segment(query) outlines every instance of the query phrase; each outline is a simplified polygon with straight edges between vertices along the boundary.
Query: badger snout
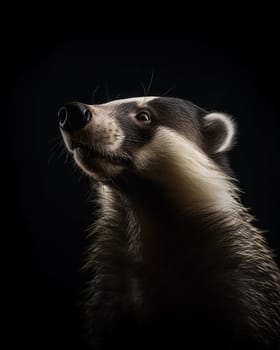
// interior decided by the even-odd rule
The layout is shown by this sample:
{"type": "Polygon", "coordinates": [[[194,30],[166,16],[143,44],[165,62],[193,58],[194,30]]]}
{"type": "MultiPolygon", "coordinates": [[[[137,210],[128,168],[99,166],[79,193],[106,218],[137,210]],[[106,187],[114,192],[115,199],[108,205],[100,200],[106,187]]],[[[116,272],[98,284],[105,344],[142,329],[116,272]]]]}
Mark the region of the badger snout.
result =
{"type": "Polygon", "coordinates": [[[115,109],[109,106],[103,105],[89,105],[78,102],[71,102],[64,105],[58,110],[59,126],[65,145],[73,157],[78,166],[82,168],[88,174],[93,175],[107,177],[121,171],[123,167],[130,164],[130,158],[126,151],[122,146],[124,142],[124,133],[118,121],[118,115],[115,109]]]}
{"type": "Polygon", "coordinates": [[[77,131],[85,127],[89,122],[92,116],[90,111],[87,107],[87,106],[81,103],[77,102],[70,102],[61,107],[58,111],[59,125],[62,130],[67,131],[77,131]]]}

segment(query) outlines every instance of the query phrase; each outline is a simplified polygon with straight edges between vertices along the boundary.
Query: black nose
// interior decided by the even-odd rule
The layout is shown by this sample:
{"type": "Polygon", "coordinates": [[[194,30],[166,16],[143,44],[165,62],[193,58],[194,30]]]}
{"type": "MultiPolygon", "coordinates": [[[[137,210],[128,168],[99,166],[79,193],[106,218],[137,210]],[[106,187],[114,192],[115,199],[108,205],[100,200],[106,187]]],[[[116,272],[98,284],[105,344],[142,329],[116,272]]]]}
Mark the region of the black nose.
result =
{"type": "Polygon", "coordinates": [[[66,131],[75,131],[83,128],[88,123],[91,118],[91,113],[87,107],[83,104],[78,102],[70,102],[61,107],[58,111],[59,123],[60,128],[66,131]]]}

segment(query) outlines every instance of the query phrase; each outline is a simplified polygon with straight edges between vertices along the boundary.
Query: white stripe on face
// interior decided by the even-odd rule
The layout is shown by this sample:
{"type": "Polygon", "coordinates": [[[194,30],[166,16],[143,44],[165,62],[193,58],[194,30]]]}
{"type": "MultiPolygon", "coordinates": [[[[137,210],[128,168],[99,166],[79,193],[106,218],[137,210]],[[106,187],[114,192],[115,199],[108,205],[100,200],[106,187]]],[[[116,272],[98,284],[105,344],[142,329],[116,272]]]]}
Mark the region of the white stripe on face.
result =
{"type": "Polygon", "coordinates": [[[126,103],[131,103],[135,102],[140,105],[146,104],[147,103],[155,99],[160,98],[156,96],[146,96],[148,97],[142,96],[144,97],[136,97],[124,99],[115,100],[108,102],[102,105],[107,105],[109,106],[114,105],[118,105],[126,103]]]}
{"type": "Polygon", "coordinates": [[[148,178],[162,184],[180,204],[180,208],[186,208],[190,207],[198,211],[216,210],[219,212],[229,211],[239,206],[236,195],[236,189],[230,178],[220,170],[213,161],[192,142],[175,131],[166,127],[161,126],[157,130],[150,142],[138,150],[135,155],[135,165],[139,173],[148,178]]]}

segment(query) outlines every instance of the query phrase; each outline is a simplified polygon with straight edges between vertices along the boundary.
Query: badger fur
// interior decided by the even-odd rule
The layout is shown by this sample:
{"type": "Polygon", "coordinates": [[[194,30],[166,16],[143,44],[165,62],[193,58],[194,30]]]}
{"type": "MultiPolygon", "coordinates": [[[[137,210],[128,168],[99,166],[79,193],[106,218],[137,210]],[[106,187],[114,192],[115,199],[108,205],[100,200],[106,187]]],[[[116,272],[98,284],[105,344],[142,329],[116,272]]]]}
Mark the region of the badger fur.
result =
{"type": "Polygon", "coordinates": [[[234,349],[240,346],[269,349],[279,348],[280,340],[280,274],[262,233],[253,225],[251,216],[241,203],[237,186],[227,162],[227,153],[235,142],[236,126],[232,118],[222,113],[208,112],[189,102],[178,98],[139,97],[96,105],[68,104],[60,110],[60,125],[64,141],[79,167],[93,179],[95,191],[98,195],[97,210],[98,216],[90,233],[91,242],[86,267],[90,274],[86,311],[91,342],[94,349],[110,349],[117,344],[123,349],[158,348],[199,348],[205,343],[209,348],[234,349]],[[77,121],[81,114],[88,116],[82,124],[77,121]]]}

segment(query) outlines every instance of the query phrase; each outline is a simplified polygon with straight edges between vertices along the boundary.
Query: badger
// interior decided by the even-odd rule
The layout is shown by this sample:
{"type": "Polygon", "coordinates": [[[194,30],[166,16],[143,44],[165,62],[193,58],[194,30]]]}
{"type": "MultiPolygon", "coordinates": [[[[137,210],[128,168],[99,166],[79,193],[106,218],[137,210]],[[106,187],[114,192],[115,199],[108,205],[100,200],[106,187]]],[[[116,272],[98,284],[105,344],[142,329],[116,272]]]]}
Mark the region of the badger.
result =
{"type": "Polygon", "coordinates": [[[188,101],[179,98],[146,96],[112,101],[102,104],[89,105],[78,102],[67,103],[59,109],[59,124],[63,139],[76,164],[93,180],[93,192],[96,196],[96,218],[90,232],[90,245],[85,266],[90,276],[85,307],[90,343],[93,349],[111,349],[119,346],[123,349],[199,348],[206,345],[210,348],[235,349],[239,346],[257,349],[272,349],[280,347],[280,272],[262,232],[254,226],[253,218],[241,202],[239,188],[228,163],[227,154],[235,142],[236,124],[232,117],[224,113],[207,111],[188,101]]]}

